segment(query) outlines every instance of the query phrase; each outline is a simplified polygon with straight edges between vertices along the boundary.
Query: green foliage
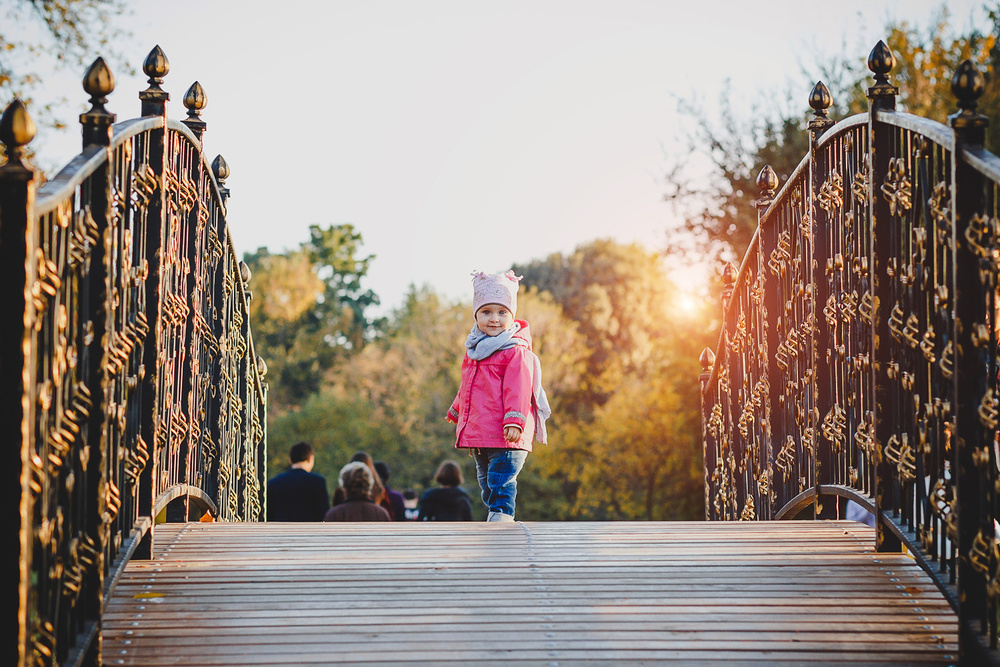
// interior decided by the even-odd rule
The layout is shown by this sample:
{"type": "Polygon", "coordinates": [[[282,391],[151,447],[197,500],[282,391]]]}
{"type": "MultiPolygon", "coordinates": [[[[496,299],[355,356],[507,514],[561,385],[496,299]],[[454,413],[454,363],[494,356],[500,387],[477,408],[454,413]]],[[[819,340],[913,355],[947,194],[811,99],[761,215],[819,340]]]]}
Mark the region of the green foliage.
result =
{"type": "Polygon", "coordinates": [[[253,273],[252,285],[256,293],[251,305],[251,322],[257,351],[268,363],[269,402],[271,414],[276,414],[299,405],[308,397],[318,392],[328,371],[341,361],[362,348],[365,342],[373,336],[381,322],[366,318],[366,309],[378,302],[374,293],[360,286],[373,257],[358,258],[362,237],[350,224],[322,228],[313,224],[310,228],[310,239],[297,249],[282,254],[271,254],[265,247],[243,257],[253,273]]]}
{"type": "Polygon", "coordinates": [[[362,450],[389,464],[392,474],[389,484],[395,488],[427,488],[440,461],[453,457],[463,465],[465,475],[475,479],[471,462],[453,452],[454,428],[443,419],[457,391],[462,344],[469,327],[466,308],[444,303],[431,290],[411,288],[402,306],[388,317],[383,335],[354,354],[341,359],[325,376],[323,391],[309,399],[300,410],[287,412],[273,419],[269,442],[288,446],[300,438],[316,447],[318,465],[321,460],[330,480],[355,451],[362,450]]]}
{"type": "Polygon", "coordinates": [[[333,395],[329,391],[310,396],[298,410],[288,412],[277,418],[270,420],[268,436],[269,448],[269,472],[271,476],[289,466],[288,449],[299,440],[308,442],[315,448],[316,462],[314,472],[323,475],[334,485],[340,469],[356,451],[368,449],[372,442],[384,443],[391,446],[394,442],[390,429],[375,418],[372,406],[358,396],[333,395]]]}

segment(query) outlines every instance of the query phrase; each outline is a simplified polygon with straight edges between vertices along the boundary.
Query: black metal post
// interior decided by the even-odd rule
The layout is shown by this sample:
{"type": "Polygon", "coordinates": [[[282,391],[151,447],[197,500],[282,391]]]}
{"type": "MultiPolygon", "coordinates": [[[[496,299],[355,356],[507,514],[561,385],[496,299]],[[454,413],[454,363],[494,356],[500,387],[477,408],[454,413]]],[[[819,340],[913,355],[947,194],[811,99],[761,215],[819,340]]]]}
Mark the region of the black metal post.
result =
{"type": "Polygon", "coordinates": [[[705,347],[699,358],[701,369],[699,376],[703,436],[704,500],[706,520],[712,520],[710,496],[711,482],[711,471],[715,470],[714,437],[710,442],[708,426],[711,416],[710,400],[706,400],[705,392],[712,373],[712,368],[715,362],[715,355],[712,349],[705,347]]]}
{"type": "Polygon", "coordinates": [[[883,449],[893,433],[894,424],[882,411],[892,404],[891,390],[886,373],[890,358],[890,333],[888,327],[889,300],[891,288],[887,262],[895,253],[887,251],[886,244],[892,237],[890,209],[887,201],[879,195],[879,185],[885,180],[891,157],[889,128],[880,124],[877,119],[878,111],[894,111],[898,88],[890,84],[887,76],[896,63],[895,57],[881,39],[868,56],[868,67],[874,74],[875,84],[868,89],[869,113],[870,158],[868,173],[868,188],[869,206],[872,214],[871,257],[874,302],[873,306],[872,383],[874,394],[874,433],[877,455],[875,494],[876,518],[876,549],[882,552],[899,552],[903,544],[888,527],[889,515],[897,510],[893,488],[893,468],[883,454],[883,449]]]}
{"type": "MultiPolygon", "coordinates": [[[[108,332],[109,328],[107,247],[109,231],[110,161],[106,159],[94,172],[81,193],[87,202],[95,227],[97,241],[90,250],[90,263],[87,278],[87,318],[92,326],[93,336],[92,342],[85,351],[89,389],[93,402],[87,426],[87,439],[86,494],[83,517],[87,537],[96,540],[106,539],[103,518],[106,499],[105,457],[109,457],[106,438],[108,332]]],[[[84,89],[91,95],[92,109],[80,116],[85,150],[94,146],[108,150],[111,139],[111,130],[115,117],[104,108],[105,97],[114,91],[114,78],[103,59],[98,58],[84,77],[84,89]]],[[[80,547],[94,549],[93,558],[96,562],[86,569],[82,600],[83,618],[99,625],[103,607],[104,571],[104,544],[95,544],[80,547]]],[[[99,660],[101,655],[101,633],[97,632],[92,643],[84,648],[89,660],[99,660]]]]}
{"type": "MultiPolygon", "coordinates": [[[[765,213],[773,202],[779,183],[776,173],[770,165],[765,165],[759,172],[756,180],[759,196],[755,201],[758,230],[758,277],[763,279],[763,292],[760,307],[764,312],[763,317],[771,322],[765,329],[764,338],[767,349],[764,356],[767,361],[766,371],[768,384],[768,418],[765,427],[770,448],[769,460],[773,461],[776,455],[773,450],[781,448],[784,444],[783,434],[785,433],[782,404],[784,381],[781,371],[772,360],[780,342],[778,331],[773,319],[780,311],[781,305],[777,296],[779,292],[777,277],[771,274],[767,261],[777,246],[777,225],[773,220],[765,223],[765,213]],[[779,439],[776,443],[775,433],[779,439]]],[[[773,503],[769,501],[760,511],[761,518],[774,519],[773,503]]],[[[768,485],[773,489],[777,484],[776,476],[780,473],[772,466],[764,464],[773,471],[768,485]]]]}
{"type": "MultiPolygon", "coordinates": [[[[808,123],[810,147],[808,208],[812,232],[812,256],[808,273],[812,291],[813,313],[820,311],[830,294],[826,278],[826,260],[830,257],[829,242],[830,215],[818,205],[817,199],[822,185],[823,175],[829,173],[829,165],[821,158],[817,147],[819,137],[834,124],[827,111],[832,105],[832,97],[826,86],[819,80],[810,93],[809,104],[815,115],[808,123]]],[[[838,517],[837,497],[831,496],[825,500],[820,494],[821,485],[837,483],[834,477],[836,456],[836,444],[817,432],[813,476],[815,492],[813,508],[815,519],[834,519],[838,517]]],[[[833,363],[820,363],[817,356],[829,347],[829,336],[816,317],[814,323],[809,365],[814,371],[811,381],[815,394],[814,414],[820,419],[831,410],[836,401],[831,388],[833,363]]]]}
{"type": "MultiPolygon", "coordinates": [[[[32,552],[31,547],[32,507],[29,487],[29,431],[33,402],[26,398],[24,343],[27,321],[23,318],[5,316],[0,329],[0,442],[4,442],[0,478],[5,520],[0,543],[5,554],[18,554],[18,568],[8,568],[0,586],[2,605],[2,626],[9,628],[0,659],[3,664],[25,666],[30,652],[28,645],[29,576],[32,552]],[[16,637],[12,640],[9,633],[15,629],[16,637]]],[[[0,314],[27,313],[29,280],[27,267],[28,251],[26,241],[33,214],[36,185],[34,168],[22,157],[22,150],[35,136],[35,127],[23,103],[17,99],[6,108],[0,120],[0,140],[5,144],[7,161],[0,169],[0,285],[0,314]]]]}
{"type": "Polygon", "coordinates": [[[149,517],[149,528],[140,541],[133,555],[134,560],[151,560],[155,533],[155,520],[154,507],[159,481],[156,474],[158,457],[156,432],[157,422],[157,389],[161,370],[158,362],[161,322],[160,318],[162,239],[167,210],[164,198],[164,177],[166,173],[166,117],[169,95],[160,89],[162,79],[169,71],[169,63],[158,45],[149,55],[142,68],[149,78],[150,87],[140,94],[143,115],[158,115],[163,117],[164,127],[148,133],[148,162],[154,176],[155,187],[147,205],[146,222],[145,259],[148,270],[145,280],[145,317],[149,327],[142,350],[137,396],[139,400],[139,446],[146,447],[146,461],[140,472],[135,492],[137,518],[149,517]]]}
{"type": "Polygon", "coordinates": [[[982,177],[961,158],[962,149],[983,146],[988,118],[976,112],[977,100],[984,90],[984,77],[968,60],[956,72],[951,86],[961,110],[948,118],[955,133],[956,146],[952,156],[955,191],[954,202],[956,315],[955,319],[956,369],[954,377],[957,405],[955,410],[956,436],[954,461],[955,507],[958,516],[957,555],[957,581],[959,593],[959,639],[963,660],[980,653],[982,645],[976,634],[985,636],[990,626],[987,602],[986,587],[989,564],[977,556],[975,546],[978,538],[991,545],[994,538],[985,469],[991,464],[989,455],[997,425],[993,378],[989,378],[993,351],[976,333],[979,325],[991,325],[996,276],[990,248],[978,247],[972,243],[967,232],[977,216],[986,210],[985,187],[982,177]]]}
{"type": "Polygon", "coordinates": [[[140,92],[139,97],[141,101],[141,113],[142,117],[153,116],[166,116],[166,107],[170,94],[162,90],[161,86],[163,79],[169,71],[169,61],[158,44],[147,56],[143,64],[143,71],[149,77],[148,81],[149,87],[144,91],[140,92]]]}

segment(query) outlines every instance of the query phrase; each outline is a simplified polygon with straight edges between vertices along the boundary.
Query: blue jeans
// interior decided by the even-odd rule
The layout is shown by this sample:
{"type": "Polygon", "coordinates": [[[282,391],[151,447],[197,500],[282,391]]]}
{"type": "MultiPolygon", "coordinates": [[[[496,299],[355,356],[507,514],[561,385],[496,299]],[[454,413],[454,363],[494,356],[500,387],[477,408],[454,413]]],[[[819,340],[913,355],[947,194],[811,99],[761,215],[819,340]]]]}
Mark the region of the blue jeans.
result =
{"type": "Polygon", "coordinates": [[[526,450],[494,448],[481,448],[473,450],[482,500],[491,512],[498,512],[514,517],[517,485],[516,477],[523,466],[528,454],[526,450]]]}

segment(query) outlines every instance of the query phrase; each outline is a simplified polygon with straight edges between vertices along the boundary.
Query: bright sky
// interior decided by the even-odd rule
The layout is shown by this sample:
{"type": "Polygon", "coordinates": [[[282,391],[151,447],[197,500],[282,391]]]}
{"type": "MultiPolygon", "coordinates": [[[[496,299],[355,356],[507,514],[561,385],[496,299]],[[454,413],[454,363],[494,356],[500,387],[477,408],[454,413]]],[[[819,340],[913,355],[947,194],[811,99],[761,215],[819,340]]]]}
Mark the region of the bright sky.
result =
{"type": "MultiPolygon", "coordinates": [[[[164,86],[171,94],[169,116],[183,118],[183,92],[197,79],[208,93],[206,148],[210,159],[220,152],[231,166],[229,220],[238,253],[264,246],[279,252],[305,241],[309,224],[353,223],[364,236],[364,252],[376,255],[367,283],[389,308],[398,306],[408,284],[428,284],[450,298],[471,298],[471,270],[497,271],[605,236],[660,249],[665,229],[673,223],[671,208],[662,202],[664,151],[671,151],[678,134],[677,98],[699,94],[712,103],[726,78],[749,103],[758,90],[780,90],[799,75],[811,52],[836,53],[845,43],[863,60],[891,17],[925,25],[941,3],[928,0],[840,0],[833,2],[614,0],[439,0],[261,1],[141,0],[129,22],[135,38],[130,54],[137,69],[154,44],[162,46],[172,66],[164,86]]],[[[122,120],[137,116],[145,77],[118,74],[118,87],[107,106],[122,120]]],[[[980,0],[948,0],[953,24],[963,28],[983,19],[980,0]]],[[[68,139],[44,141],[41,154],[61,166],[79,149],[76,128],[68,139]]],[[[803,109],[811,85],[802,88],[803,109]]]]}

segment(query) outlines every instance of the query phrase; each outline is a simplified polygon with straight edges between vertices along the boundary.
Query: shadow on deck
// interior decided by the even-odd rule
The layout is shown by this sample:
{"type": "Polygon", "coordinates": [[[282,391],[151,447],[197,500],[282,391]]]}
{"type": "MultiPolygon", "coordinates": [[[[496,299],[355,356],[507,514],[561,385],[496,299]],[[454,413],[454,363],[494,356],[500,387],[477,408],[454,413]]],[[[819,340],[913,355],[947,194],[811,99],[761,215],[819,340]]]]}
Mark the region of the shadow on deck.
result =
{"type": "Polygon", "coordinates": [[[956,616],[928,577],[904,554],[875,554],[873,530],[856,522],[661,523],[183,524],[158,525],[154,560],[130,562],[105,611],[104,656],[106,665],[255,665],[400,664],[553,665],[684,663],[876,664],[957,663],[956,616]]]}

